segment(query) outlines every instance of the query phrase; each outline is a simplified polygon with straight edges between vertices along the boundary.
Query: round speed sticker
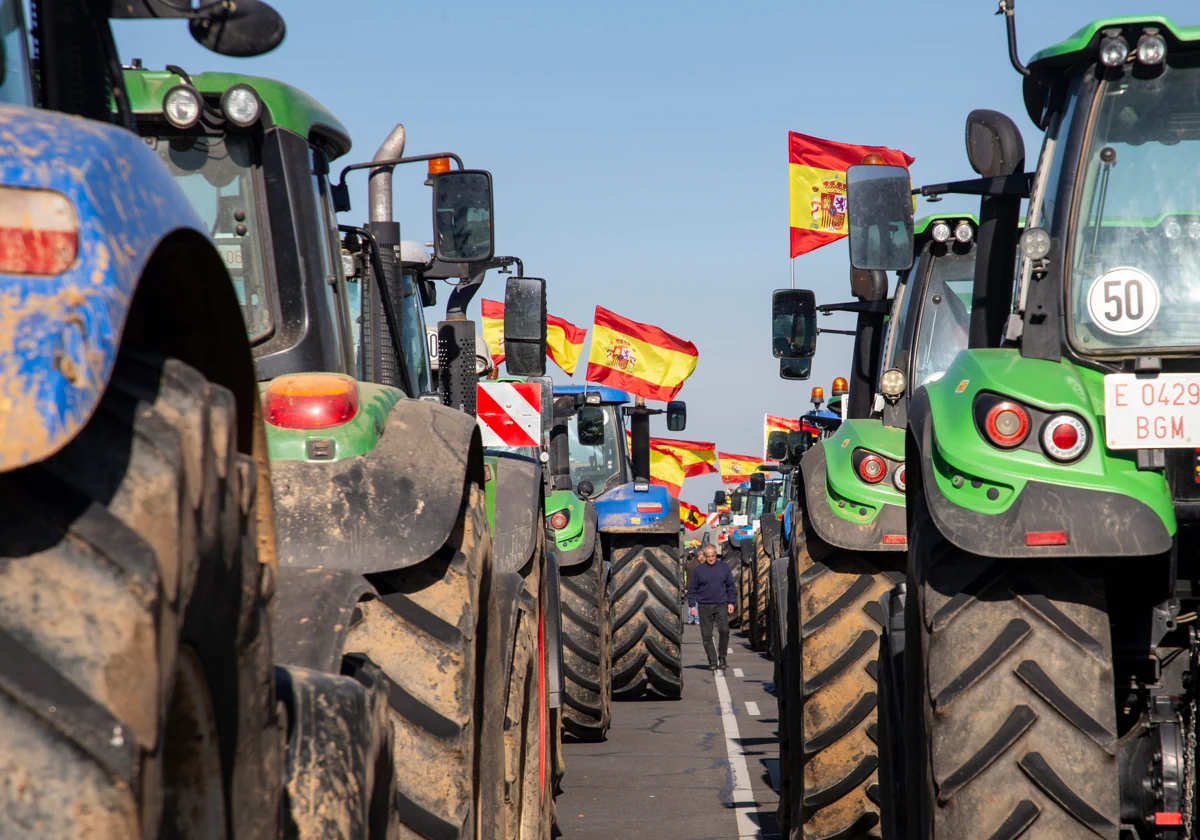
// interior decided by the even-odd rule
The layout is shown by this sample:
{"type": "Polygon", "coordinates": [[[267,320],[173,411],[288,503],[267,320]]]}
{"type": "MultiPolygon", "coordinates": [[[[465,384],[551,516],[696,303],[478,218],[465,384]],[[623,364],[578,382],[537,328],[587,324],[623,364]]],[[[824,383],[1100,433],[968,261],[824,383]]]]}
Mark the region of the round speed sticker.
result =
{"type": "Polygon", "coordinates": [[[1088,293],[1087,304],[1091,319],[1102,330],[1113,335],[1125,336],[1138,333],[1151,324],[1157,316],[1160,303],[1159,290],[1154,280],[1140,269],[1126,266],[1113,269],[1099,276],[1093,283],[1088,293]]]}

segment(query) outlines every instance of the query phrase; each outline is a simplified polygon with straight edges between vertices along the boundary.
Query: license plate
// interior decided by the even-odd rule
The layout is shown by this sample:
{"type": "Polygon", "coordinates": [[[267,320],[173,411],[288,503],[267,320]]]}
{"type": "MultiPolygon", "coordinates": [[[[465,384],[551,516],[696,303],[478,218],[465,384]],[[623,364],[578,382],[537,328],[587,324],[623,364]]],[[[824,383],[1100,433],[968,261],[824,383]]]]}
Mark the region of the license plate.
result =
{"type": "Polygon", "coordinates": [[[1187,448],[1200,446],[1200,374],[1158,374],[1154,375],[1110,374],[1105,377],[1106,437],[1107,448],[1116,450],[1171,448],[1187,448]]]}
{"type": "Polygon", "coordinates": [[[228,271],[232,274],[240,275],[243,268],[243,254],[240,240],[231,241],[226,238],[216,239],[216,245],[228,271]]]}

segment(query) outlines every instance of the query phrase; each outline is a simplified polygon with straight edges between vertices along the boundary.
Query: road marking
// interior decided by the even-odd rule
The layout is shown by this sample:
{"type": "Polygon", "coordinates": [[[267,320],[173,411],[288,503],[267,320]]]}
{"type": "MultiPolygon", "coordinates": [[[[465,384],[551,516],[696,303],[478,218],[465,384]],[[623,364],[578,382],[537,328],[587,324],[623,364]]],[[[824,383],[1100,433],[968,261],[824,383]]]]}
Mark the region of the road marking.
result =
{"type": "Polygon", "coordinates": [[[734,676],[738,678],[744,678],[744,673],[743,669],[738,668],[734,668],[733,671],[734,676]]]}
{"type": "Polygon", "coordinates": [[[715,677],[720,707],[720,711],[732,776],[732,785],[731,798],[736,820],[738,838],[757,838],[761,836],[757,823],[752,817],[757,811],[750,775],[740,744],[741,739],[736,720],[735,710],[724,675],[717,671],[715,677]]]}
{"type": "Polygon", "coordinates": [[[750,701],[745,702],[746,709],[749,715],[754,716],[759,716],[760,712],[759,708],[756,702],[750,701]]]}

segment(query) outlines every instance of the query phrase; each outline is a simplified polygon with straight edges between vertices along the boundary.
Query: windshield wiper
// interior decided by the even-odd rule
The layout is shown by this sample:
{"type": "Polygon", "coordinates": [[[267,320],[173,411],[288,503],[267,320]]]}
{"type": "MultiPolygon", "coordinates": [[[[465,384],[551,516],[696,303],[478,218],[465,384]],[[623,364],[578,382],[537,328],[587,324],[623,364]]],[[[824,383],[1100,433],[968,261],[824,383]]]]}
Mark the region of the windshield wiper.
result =
{"type": "Polygon", "coordinates": [[[1101,167],[1099,175],[1100,181],[1097,199],[1097,209],[1094,217],[1095,221],[1089,258],[1095,261],[1098,245],[1098,241],[1102,224],[1103,215],[1106,203],[1107,192],[1111,170],[1116,161],[1116,150],[1110,146],[1105,146],[1100,152],[1101,167]]]}

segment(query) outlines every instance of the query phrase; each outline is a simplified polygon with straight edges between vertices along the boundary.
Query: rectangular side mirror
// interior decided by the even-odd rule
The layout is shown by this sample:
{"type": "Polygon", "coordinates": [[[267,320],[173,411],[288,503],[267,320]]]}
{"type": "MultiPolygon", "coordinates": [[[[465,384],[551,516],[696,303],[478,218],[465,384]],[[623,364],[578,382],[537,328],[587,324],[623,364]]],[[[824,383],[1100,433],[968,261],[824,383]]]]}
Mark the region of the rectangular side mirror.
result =
{"type": "Polygon", "coordinates": [[[851,266],[857,269],[896,271],[909,269],[913,261],[913,207],[911,183],[905,167],[858,163],[847,168],[847,199],[849,223],[849,245],[851,266]]]}
{"type": "Polygon", "coordinates": [[[811,290],[799,289],[786,289],[772,292],[772,350],[775,358],[792,360],[811,359],[815,353],[817,332],[815,295],[811,290]]]}
{"type": "Polygon", "coordinates": [[[807,380],[811,374],[811,359],[798,359],[794,360],[786,359],[780,359],[780,378],[787,380],[807,380]]]}
{"type": "Polygon", "coordinates": [[[758,493],[764,492],[766,485],[766,477],[761,471],[756,471],[750,475],[750,488],[751,492],[758,493]]]}
{"type": "Polygon", "coordinates": [[[435,254],[437,259],[449,263],[471,263],[489,260],[494,254],[493,202],[491,173],[481,170],[450,170],[433,176],[433,223],[435,254]]]}
{"type": "Polygon", "coordinates": [[[722,507],[728,504],[728,498],[726,492],[722,490],[723,491],[716,491],[714,495],[714,502],[718,507],[722,507]]]}
{"type": "Polygon", "coordinates": [[[509,277],[506,283],[504,317],[504,348],[506,369],[509,375],[538,377],[545,376],[546,370],[547,315],[546,288],[545,279],[526,277],[509,277]]]}
{"type": "Polygon", "coordinates": [[[724,526],[729,526],[732,522],[732,514],[726,512],[720,514],[719,519],[719,525],[724,526]]]}
{"type": "Polygon", "coordinates": [[[717,504],[714,501],[713,503],[709,503],[708,508],[708,513],[718,513],[717,507],[718,508],[717,504]]]}
{"type": "Polygon", "coordinates": [[[812,436],[809,432],[801,430],[802,431],[791,431],[787,432],[787,446],[789,458],[793,463],[798,463],[803,454],[812,446],[812,436]]]}
{"type": "Polygon", "coordinates": [[[577,441],[584,446],[601,446],[604,442],[604,410],[601,406],[583,405],[578,411],[576,416],[577,426],[577,441]]]}
{"type": "Polygon", "coordinates": [[[674,432],[684,431],[686,424],[686,403],[683,401],[672,401],[667,404],[666,412],[667,416],[667,426],[669,431],[674,432]]]}
{"type": "Polygon", "coordinates": [[[788,432],[783,430],[776,430],[769,433],[766,444],[766,449],[765,453],[767,461],[779,462],[785,459],[788,453],[788,432]]]}

